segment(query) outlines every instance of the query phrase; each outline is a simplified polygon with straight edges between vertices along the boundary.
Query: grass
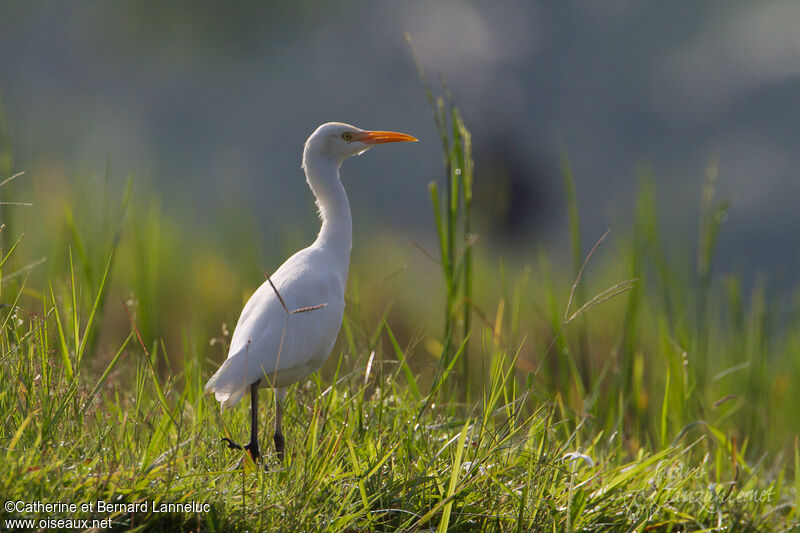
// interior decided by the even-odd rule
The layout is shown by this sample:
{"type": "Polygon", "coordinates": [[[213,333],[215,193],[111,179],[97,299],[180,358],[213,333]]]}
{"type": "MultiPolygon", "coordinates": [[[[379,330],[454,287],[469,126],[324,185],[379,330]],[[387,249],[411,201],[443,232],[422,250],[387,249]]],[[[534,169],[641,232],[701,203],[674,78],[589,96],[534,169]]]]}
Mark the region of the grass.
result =
{"type": "MultiPolygon", "coordinates": [[[[223,435],[239,441],[248,431],[245,405],[223,415],[201,388],[225,350],[230,325],[249,291],[261,281],[262,264],[277,264],[283,257],[252,257],[238,234],[256,240],[245,219],[234,220],[224,233],[198,235],[163,210],[158,199],[138,198],[132,181],[115,195],[110,172],[85,184],[48,183],[41,194],[26,175],[3,186],[3,201],[32,200],[35,206],[4,206],[0,332],[0,416],[2,427],[0,492],[4,501],[25,502],[0,511],[0,520],[34,519],[31,529],[47,529],[57,519],[110,520],[96,526],[118,530],[451,531],[787,531],[797,527],[800,473],[796,382],[800,379],[800,318],[796,301],[757,283],[748,298],[738,277],[718,277],[713,267],[714,244],[726,206],[714,199],[715,170],[709,172],[703,195],[696,269],[672,259],[659,235],[654,181],[645,174],[629,230],[589,236],[595,247],[586,249],[581,241],[575,188],[580,184],[563,157],[571,233],[571,262],[543,250],[529,267],[501,262],[475,243],[470,224],[471,165],[468,132],[452,103],[432,98],[445,150],[445,198],[431,186],[441,253],[426,275],[370,278],[376,248],[356,247],[342,334],[324,371],[290,389],[284,423],[289,454],[282,465],[268,454],[266,468],[236,468],[241,457],[220,444],[223,435]],[[77,510],[24,508],[36,504],[76,504],[77,510]]],[[[274,415],[262,395],[262,421],[274,415]]],[[[408,254],[408,250],[390,249],[382,257],[408,254]]]]}

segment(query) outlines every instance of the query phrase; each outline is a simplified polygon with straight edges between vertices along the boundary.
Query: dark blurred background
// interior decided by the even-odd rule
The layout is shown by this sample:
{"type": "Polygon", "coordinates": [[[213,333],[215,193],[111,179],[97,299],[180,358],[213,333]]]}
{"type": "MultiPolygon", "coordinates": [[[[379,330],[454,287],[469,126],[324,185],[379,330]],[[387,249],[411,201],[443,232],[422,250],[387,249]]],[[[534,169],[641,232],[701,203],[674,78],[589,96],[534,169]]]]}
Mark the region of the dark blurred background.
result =
{"type": "Polygon", "coordinates": [[[562,150],[568,154],[577,180],[579,206],[587,240],[596,239],[606,227],[623,227],[629,219],[642,167],[654,174],[666,239],[695,239],[703,177],[710,162],[719,163],[718,194],[734,201],[720,238],[719,268],[746,274],[770,273],[781,279],[797,280],[800,183],[796,170],[800,165],[800,4],[793,2],[593,2],[319,1],[222,3],[154,0],[135,2],[3,2],[0,6],[0,89],[17,170],[28,170],[28,180],[55,169],[67,176],[102,172],[109,159],[119,181],[129,172],[163,196],[165,206],[201,227],[218,223],[232,210],[249,212],[262,223],[267,240],[291,230],[308,240],[316,228],[312,201],[299,168],[302,142],[319,123],[337,119],[366,128],[405,131],[422,139],[420,144],[346,162],[343,174],[353,207],[357,234],[388,230],[416,238],[432,229],[426,184],[441,175],[442,163],[438,140],[403,32],[408,31],[430,80],[445,78],[475,138],[477,212],[483,241],[524,253],[539,243],[558,245],[566,240],[567,229],[559,160],[562,150]]]}

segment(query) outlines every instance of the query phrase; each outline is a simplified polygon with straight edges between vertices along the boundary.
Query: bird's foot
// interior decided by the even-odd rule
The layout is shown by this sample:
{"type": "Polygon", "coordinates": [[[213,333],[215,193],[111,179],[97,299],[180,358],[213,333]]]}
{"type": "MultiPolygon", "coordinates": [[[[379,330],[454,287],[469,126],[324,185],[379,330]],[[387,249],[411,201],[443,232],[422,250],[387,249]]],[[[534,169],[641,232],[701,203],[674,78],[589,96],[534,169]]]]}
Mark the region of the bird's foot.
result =
{"type": "Polygon", "coordinates": [[[224,437],[220,440],[225,443],[226,441],[228,448],[233,449],[239,449],[239,450],[243,449],[241,445],[233,442],[232,440],[226,437],[224,437]]]}
{"type": "Polygon", "coordinates": [[[246,450],[254,463],[258,462],[260,455],[258,444],[257,442],[251,442],[243,446],[234,442],[228,438],[224,437],[220,440],[223,442],[226,442],[229,449],[246,450]]]}

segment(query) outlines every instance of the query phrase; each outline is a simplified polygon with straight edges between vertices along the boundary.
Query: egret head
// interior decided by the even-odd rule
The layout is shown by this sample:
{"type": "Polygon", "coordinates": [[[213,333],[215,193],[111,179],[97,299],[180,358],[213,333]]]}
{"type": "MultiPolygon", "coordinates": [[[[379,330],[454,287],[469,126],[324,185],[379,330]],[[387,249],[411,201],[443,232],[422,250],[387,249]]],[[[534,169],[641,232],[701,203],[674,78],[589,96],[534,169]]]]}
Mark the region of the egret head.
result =
{"type": "Polygon", "coordinates": [[[418,141],[414,137],[401,133],[382,131],[374,131],[364,130],[347,124],[336,122],[331,122],[319,126],[306,142],[304,152],[304,163],[312,156],[330,158],[338,164],[352,156],[360,154],[377,144],[393,142],[403,142],[418,141]]]}

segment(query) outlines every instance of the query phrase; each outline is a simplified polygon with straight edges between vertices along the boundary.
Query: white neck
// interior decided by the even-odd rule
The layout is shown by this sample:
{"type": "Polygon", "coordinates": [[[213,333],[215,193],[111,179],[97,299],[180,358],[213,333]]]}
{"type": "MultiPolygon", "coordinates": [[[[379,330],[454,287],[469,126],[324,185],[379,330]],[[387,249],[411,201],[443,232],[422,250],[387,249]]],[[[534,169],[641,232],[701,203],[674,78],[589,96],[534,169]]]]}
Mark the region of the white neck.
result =
{"type": "Polygon", "coordinates": [[[314,245],[323,249],[330,254],[334,265],[341,274],[343,285],[346,281],[352,244],[352,221],[348,197],[339,178],[339,169],[341,162],[327,157],[314,154],[304,153],[303,165],[308,183],[315,197],[322,221],[321,229],[314,245]]]}

